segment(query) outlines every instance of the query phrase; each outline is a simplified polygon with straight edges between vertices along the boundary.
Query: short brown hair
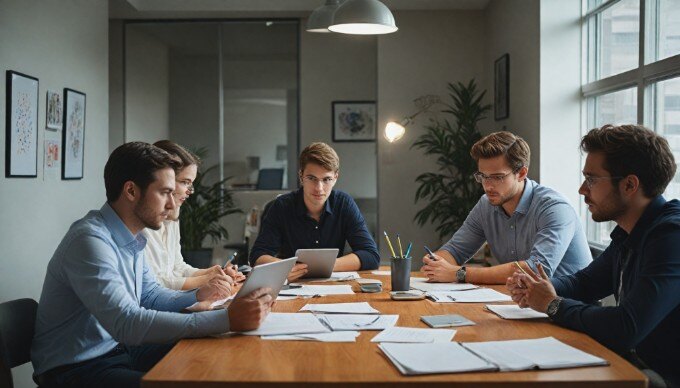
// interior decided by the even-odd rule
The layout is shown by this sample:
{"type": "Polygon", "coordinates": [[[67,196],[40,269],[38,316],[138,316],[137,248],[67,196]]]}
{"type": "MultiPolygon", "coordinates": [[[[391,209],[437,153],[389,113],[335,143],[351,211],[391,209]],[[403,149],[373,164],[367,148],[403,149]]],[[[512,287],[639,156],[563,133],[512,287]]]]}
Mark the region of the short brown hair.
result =
{"type": "Polygon", "coordinates": [[[530,158],[530,150],[529,146],[525,140],[507,131],[501,131],[487,135],[475,143],[471,149],[470,154],[476,162],[480,159],[488,159],[500,156],[504,156],[513,170],[516,171],[525,166],[529,168],[530,158]]]}
{"type": "MultiPolygon", "coordinates": [[[[591,129],[582,139],[580,146],[581,150],[588,153],[601,152],[605,155],[604,168],[614,177],[625,177],[629,175],[634,175],[638,177],[644,193],[649,199],[662,194],[676,173],[676,165],[673,154],[666,139],[651,130],[639,125],[606,125],[600,128],[591,129]]],[[[615,183],[620,181],[614,178],[615,183]]]]}
{"type": "Polygon", "coordinates": [[[130,142],[117,147],[111,154],[105,166],[104,173],[104,177],[107,199],[108,203],[114,203],[120,196],[125,182],[130,181],[134,182],[141,190],[143,194],[147,188],[155,179],[154,173],[159,170],[166,168],[173,168],[175,171],[179,165],[177,159],[165,151],[157,147],[147,143],[141,142],[130,142]]]}
{"type": "Polygon", "coordinates": [[[339,171],[340,163],[339,158],[334,149],[327,144],[322,142],[314,142],[307,146],[301,153],[299,159],[299,170],[303,171],[307,164],[312,163],[319,165],[327,170],[335,172],[339,171]]]}
{"type": "Polygon", "coordinates": [[[160,148],[179,159],[181,163],[180,169],[184,168],[188,166],[193,165],[200,166],[201,162],[200,158],[196,155],[180,145],[172,141],[168,140],[161,140],[154,143],[153,145],[160,148]]]}

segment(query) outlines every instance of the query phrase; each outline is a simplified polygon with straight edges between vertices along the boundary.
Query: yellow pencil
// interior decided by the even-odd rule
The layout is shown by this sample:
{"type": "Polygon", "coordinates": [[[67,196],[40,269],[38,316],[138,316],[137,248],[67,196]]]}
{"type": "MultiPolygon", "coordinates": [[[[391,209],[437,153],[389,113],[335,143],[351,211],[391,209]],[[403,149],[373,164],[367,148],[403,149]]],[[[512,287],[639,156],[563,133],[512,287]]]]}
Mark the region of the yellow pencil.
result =
{"type": "Polygon", "coordinates": [[[528,276],[530,275],[521,267],[521,265],[517,262],[519,261],[515,261],[514,263],[517,268],[523,273],[528,276]]]}
{"type": "Polygon", "coordinates": [[[390,250],[394,258],[396,255],[392,245],[388,236],[385,230],[384,233],[384,234],[390,250]]]}
{"type": "Polygon", "coordinates": [[[400,254],[403,259],[404,257],[404,256],[401,243],[400,241],[400,237],[398,233],[397,235],[397,238],[400,254]]]}

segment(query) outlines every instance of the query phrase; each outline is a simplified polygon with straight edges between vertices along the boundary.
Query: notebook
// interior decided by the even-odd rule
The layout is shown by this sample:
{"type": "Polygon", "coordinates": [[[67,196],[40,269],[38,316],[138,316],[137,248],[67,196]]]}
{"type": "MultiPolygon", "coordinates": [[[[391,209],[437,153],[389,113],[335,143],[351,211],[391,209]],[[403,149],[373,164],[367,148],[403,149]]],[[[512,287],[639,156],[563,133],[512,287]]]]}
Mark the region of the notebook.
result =
{"type": "Polygon", "coordinates": [[[527,319],[548,318],[548,315],[544,313],[538,312],[530,308],[521,308],[517,305],[486,305],[487,309],[492,312],[504,319],[527,319]]]}

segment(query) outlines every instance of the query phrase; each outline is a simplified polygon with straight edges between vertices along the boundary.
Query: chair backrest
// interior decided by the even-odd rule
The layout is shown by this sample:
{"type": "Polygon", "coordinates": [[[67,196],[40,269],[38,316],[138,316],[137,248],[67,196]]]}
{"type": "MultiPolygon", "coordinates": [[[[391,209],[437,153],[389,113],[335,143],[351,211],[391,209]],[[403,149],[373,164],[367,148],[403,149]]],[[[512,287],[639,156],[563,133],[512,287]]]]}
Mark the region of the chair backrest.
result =
{"type": "Polygon", "coordinates": [[[19,299],[0,304],[0,386],[12,387],[13,384],[11,372],[11,368],[18,366],[30,361],[30,351],[34,330],[38,303],[32,299],[19,299]]]}
{"type": "Polygon", "coordinates": [[[282,189],[284,169],[280,168],[265,168],[259,170],[256,190],[278,190],[282,189]]]}

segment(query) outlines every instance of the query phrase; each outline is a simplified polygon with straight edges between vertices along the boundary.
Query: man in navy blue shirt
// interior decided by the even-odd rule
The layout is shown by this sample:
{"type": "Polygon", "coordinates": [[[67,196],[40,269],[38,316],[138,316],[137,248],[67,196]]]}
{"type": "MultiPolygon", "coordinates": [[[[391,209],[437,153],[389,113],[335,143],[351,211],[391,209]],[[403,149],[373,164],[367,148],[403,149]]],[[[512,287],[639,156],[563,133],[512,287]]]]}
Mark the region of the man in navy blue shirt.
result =
{"type": "MultiPolygon", "coordinates": [[[[338,248],[340,252],[333,271],[352,271],[378,268],[380,259],[376,244],[368,231],[365,221],[354,200],[346,193],[333,189],[339,175],[339,156],[328,144],[316,142],[303,149],[299,159],[299,177],[302,188],[278,197],[263,216],[261,230],[251,252],[250,259],[251,264],[258,265],[294,256],[297,249],[325,248],[338,248]],[[353,251],[343,256],[346,241],[353,251]]],[[[299,263],[291,271],[287,280],[293,281],[307,274],[307,265],[299,263]]]]}
{"type": "Polygon", "coordinates": [[[547,313],[554,322],[562,326],[583,332],[620,354],[644,371],[653,386],[680,386],[680,202],[674,200],[667,202],[661,195],[675,174],[676,164],[668,143],[664,138],[643,127],[632,125],[614,126],[608,125],[591,131],[581,140],[581,149],[588,154],[583,171],[584,181],[579,191],[583,196],[595,222],[614,221],[618,224],[611,234],[612,241],[603,254],[584,269],[574,274],[548,280],[540,266],[538,274],[527,275],[516,273],[506,281],[507,287],[519,305],[547,313]],[[594,302],[613,294],[616,300],[616,306],[597,306],[594,302]]]}

